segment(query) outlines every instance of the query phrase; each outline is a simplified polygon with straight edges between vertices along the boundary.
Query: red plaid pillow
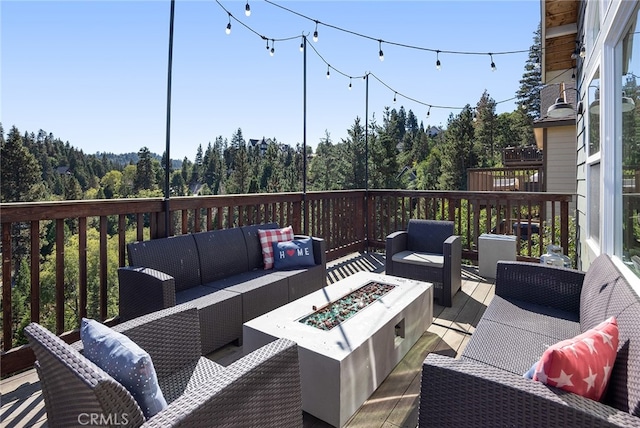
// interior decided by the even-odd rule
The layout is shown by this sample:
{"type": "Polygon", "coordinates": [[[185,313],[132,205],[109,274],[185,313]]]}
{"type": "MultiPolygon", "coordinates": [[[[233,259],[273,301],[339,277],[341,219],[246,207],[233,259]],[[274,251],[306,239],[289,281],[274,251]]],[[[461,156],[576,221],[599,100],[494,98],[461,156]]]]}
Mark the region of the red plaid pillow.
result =
{"type": "Polygon", "coordinates": [[[533,379],[586,397],[597,401],[601,398],[605,391],[616,356],[619,342],[617,321],[612,317],[597,326],[573,338],[562,341],[548,348],[536,366],[533,379]]]}
{"type": "Polygon", "coordinates": [[[291,226],[279,229],[259,229],[258,232],[262,249],[265,270],[271,269],[274,265],[273,248],[273,243],[288,241],[294,240],[294,234],[291,226]]]}

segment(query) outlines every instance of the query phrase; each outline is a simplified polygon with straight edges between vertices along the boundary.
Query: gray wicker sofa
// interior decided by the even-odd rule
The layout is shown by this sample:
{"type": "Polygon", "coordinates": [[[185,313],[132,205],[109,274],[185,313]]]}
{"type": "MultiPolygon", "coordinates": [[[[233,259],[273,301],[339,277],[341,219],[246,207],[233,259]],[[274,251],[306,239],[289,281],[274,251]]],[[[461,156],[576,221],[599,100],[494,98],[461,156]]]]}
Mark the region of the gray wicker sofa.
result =
{"type": "Polygon", "coordinates": [[[640,298],[607,255],[600,255],[586,272],[525,262],[498,262],[495,296],[483,315],[468,344],[459,359],[435,354],[428,355],[423,364],[419,414],[419,427],[444,427],[448,426],[581,427],[640,426],[640,298]],[[547,347],[592,328],[612,315],[617,318],[619,333],[619,347],[605,396],[599,402],[522,377],[541,356],[547,347]]]}
{"type": "Polygon", "coordinates": [[[198,308],[203,353],[207,354],[234,340],[241,342],[242,324],[247,321],[321,288],[326,285],[326,245],[323,239],[312,237],[315,265],[287,270],[264,270],[262,251],[257,229],[278,229],[277,223],[264,224],[217,230],[131,243],[127,245],[129,266],[118,269],[119,284],[120,316],[123,321],[179,304],[189,302],[198,308]]]}

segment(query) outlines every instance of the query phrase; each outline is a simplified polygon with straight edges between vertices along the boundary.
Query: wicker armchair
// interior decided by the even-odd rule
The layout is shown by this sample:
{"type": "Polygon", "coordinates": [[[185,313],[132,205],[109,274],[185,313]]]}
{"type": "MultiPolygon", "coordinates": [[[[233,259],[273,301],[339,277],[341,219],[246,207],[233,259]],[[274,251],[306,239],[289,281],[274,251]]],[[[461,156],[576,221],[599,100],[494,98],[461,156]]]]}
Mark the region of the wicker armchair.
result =
{"type": "Polygon", "coordinates": [[[386,236],[386,252],[385,273],[391,275],[434,283],[434,298],[443,306],[452,306],[452,299],[461,286],[461,237],[454,235],[454,224],[450,221],[422,220],[410,219],[406,231],[398,231],[386,236]]]}
{"type": "Polygon", "coordinates": [[[54,426],[78,426],[80,415],[101,415],[103,424],[106,420],[108,425],[145,426],[270,426],[298,427],[302,425],[301,392],[297,345],[291,341],[279,339],[255,351],[226,367],[201,356],[198,310],[190,306],[181,305],[118,324],[114,329],[126,335],[150,354],[168,407],[146,420],[135,400],[123,386],[83,356],[81,342],[69,345],[37,323],[32,323],[24,329],[37,359],[36,367],[41,383],[49,425],[54,426]]]}

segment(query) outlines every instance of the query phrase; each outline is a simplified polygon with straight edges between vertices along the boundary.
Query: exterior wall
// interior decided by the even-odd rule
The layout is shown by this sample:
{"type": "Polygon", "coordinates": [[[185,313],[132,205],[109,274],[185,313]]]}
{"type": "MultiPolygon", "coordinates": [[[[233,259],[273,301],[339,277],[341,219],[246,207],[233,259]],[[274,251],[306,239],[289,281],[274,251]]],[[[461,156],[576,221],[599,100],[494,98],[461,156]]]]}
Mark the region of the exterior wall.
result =
{"type": "Polygon", "coordinates": [[[547,128],[547,146],[545,150],[546,164],[546,172],[545,183],[547,192],[557,192],[576,193],[576,164],[577,158],[575,134],[576,130],[574,126],[559,126],[547,128]]]}

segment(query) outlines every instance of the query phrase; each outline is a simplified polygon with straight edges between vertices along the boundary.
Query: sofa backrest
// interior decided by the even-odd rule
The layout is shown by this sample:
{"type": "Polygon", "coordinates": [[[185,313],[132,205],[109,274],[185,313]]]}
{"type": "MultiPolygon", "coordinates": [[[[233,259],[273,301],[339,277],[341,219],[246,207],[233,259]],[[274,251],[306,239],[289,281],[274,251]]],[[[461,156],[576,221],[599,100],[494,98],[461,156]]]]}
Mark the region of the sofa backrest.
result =
{"type": "Polygon", "coordinates": [[[454,223],[450,221],[424,220],[420,219],[410,219],[407,228],[408,250],[422,252],[441,254],[443,253],[443,245],[445,240],[454,234],[454,223]]]}
{"type": "Polygon", "coordinates": [[[264,269],[264,260],[262,252],[262,248],[258,234],[258,230],[275,229],[279,228],[278,223],[269,223],[265,224],[262,224],[246,226],[241,227],[241,228],[247,249],[248,261],[248,270],[264,269]]]}
{"type": "Polygon", "coordinates": [[[191,233],[172,237],[154,239],[146,241],[138,241],[127,245],[129,265],[151,268],[166,273],[174,278],[176,291],[184,290],[202,284],[197,246],[191,233]]]}
{"type": "Polygon", "coordinates": [[[612,368],[610,381],[603,402],[618,409],[640,417],[640,298],[617,269],[608,255],[600,255],[590,266],[585,276],[581,298],[581,327],[583,331],[612,316],[616,317],[619,330],[619,347],[616,358],[612,368]]]}
{"type": "Polygon", "coordinates": [[[249,267],[249,263],[246,244],[241,228],[230,228],[197,233],[193,234],[198,251],[198,258],[201,268],[202,283],[204,284],[234,275],[248,271],[249,267]]]}

